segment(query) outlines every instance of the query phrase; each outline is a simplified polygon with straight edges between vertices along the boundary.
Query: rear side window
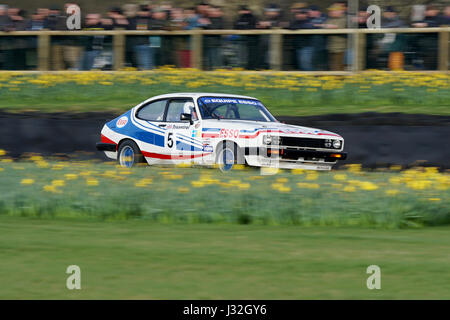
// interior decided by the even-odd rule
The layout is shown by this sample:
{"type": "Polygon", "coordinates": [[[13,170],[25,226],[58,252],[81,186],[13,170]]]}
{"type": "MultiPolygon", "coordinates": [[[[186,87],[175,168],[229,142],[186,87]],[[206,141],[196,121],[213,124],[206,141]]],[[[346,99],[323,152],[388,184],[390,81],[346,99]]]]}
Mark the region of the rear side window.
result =
{"type": "Polygon", "coordinates": [[[151,102],[138,110],[137,115],[136,113],[137,118],[144,120],[151,121],[163,121],[164,113],[167,102],[167,98],[163,100],[159,100],[154,102],[151,102]]]}

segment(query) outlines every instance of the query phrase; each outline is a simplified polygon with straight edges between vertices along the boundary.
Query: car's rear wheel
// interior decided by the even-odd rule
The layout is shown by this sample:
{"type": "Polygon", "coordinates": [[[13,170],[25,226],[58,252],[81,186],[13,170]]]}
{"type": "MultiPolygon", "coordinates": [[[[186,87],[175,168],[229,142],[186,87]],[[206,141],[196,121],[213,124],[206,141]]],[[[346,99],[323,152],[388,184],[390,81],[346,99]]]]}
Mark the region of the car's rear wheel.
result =
{"type": "Polygon", "coordinates": [[[231,171],[236,164],[245,164],[245,160],[241,150],[234,142],[225,141],[217,147],[216,156],[216,163],[221,171],[226,172],[231,171]]]}
{"type": "Polygon", "coordinates": [[[117,157],[119,164],[123,167],[127,167],[129,168],[134,166],[139,163],[143,163],[143,156],[139,148],[134,141],[128,140],[126,140],[119,145],[118,154],[118,159],[117,157]]]}

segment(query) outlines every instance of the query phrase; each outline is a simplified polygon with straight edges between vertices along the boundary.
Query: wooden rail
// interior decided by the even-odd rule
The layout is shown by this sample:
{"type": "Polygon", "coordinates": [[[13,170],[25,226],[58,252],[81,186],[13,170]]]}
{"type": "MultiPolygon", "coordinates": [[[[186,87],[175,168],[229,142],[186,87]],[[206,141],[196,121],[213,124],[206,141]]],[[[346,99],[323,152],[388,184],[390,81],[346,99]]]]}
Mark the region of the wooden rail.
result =
{"type": "Polygon", "coordinates": [[[353,35],[353,62],[352,72],[364,71],[366,63],[365,59],[366,41],[367,34],[392,33],[438,33],[438,71],[449,71],[449,40],[450,27],[443,27],[439,28],[393,28],[371,29],[311,29],[293,30],[279,29],[257,30],[178,30],[171,31],[163,30],[142,31],[130,30],[74,31],[22,31],[0,32],[0,37],[5,36],[38,36],[38,70],[43,71],[49,70],[50,63],[51,37],[56,36],[79,36],[108,35],[113,37],[114,62],[113,66],[115,70],[121,69],[124,65],[126,36],[141,35],[180,36],[189,36],[191,39],[191,64],[194,68],[203,69],[203,36],[212,35],[270,35],[269,48],[270,69],[275,70],[281,70],[283,63],[283,37],[287,35],[323,35],[342,34],[353,35]]]}

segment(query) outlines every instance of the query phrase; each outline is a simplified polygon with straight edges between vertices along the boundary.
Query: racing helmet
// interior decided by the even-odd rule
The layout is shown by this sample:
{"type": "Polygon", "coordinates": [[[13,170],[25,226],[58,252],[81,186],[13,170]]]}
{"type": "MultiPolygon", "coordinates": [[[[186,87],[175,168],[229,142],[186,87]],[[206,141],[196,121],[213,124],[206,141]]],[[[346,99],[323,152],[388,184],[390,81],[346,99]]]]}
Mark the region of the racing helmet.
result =
{"type": "Polygon", "coordinates": [[[183,107],[183,113],[189,114],[193,114],[194,109],[194,105],[193,102],[189,101],[190,102],[186,102],[183,107]]]}

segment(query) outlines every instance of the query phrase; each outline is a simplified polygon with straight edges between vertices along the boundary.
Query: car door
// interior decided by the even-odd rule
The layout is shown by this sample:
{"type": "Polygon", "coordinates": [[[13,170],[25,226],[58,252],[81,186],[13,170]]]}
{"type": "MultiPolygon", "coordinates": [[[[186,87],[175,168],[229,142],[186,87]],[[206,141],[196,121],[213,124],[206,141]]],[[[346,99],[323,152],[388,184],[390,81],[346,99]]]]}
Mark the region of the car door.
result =
{"type": "Polygon", "coordinates": [[[197,116],[194,102],[192,98],[183,98],[173,98],[168,101],[166,110],[164,127],[166,131],[166,136],[165,143],[166,149],[169,153],[170,157],[166,158],[169,162],[174,160],[178,162],[185,159],[187,163],[193,159],[201,156],[203,149],[201,139],[201,131],[198,130],[200,122],[197,116]],[[188,108],[192,117],[192,121],[182,120],[180,118],[182,113],[186,113],[188,108]]]}
{"type": "Polygon", "coordinates": [[[165,127],[164,117],[169,99],[159,99],[157,100],[151,101],[138,108],[133,118],[134,130],[132,137],[136,139],[136,142],[144,156],[146,157],[149,164],[154,164],[162,162],[167,155],[166,144],[166,139],[167,135],[165,127]]]}

